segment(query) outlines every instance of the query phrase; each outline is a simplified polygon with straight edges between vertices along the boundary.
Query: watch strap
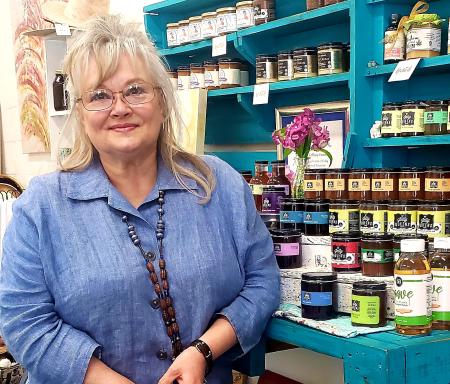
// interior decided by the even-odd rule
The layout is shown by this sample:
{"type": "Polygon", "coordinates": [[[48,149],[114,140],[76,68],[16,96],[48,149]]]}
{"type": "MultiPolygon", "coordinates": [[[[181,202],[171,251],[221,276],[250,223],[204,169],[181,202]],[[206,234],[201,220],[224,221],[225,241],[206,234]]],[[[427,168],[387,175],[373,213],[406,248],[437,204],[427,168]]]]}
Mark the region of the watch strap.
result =
{"type": "Polygon", "coordinates": [[[203,341],[199,339],[195,339],[190,345],[190,346],[194,347],[202,354],[205,359],[206,363],[206,367],[205,376],[206,376],[211,372],[213,365],[213,357],[212,352],[209,346],[203,341]]]}

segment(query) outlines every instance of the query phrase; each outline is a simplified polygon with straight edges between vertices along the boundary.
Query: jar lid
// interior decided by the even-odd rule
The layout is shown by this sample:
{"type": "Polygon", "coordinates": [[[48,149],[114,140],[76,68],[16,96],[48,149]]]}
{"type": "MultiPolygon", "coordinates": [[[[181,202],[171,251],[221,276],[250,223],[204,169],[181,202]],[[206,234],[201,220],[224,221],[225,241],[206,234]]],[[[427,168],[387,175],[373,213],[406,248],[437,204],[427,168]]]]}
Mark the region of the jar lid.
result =
{"type": "Polygon", "coordinates": [[[423,168],[415,167],[401,167],[400,170],[402,172],[423,172],[424,170],[423,168]]]}
{"type": "Polygon", "coordinates": [[[371,281],[359,281],[353,283],[353,289],[360,289],[369,290],[382,291],[386,290],[387,285],[385,282],[371,281]]]}
{"type": "Polygon", "coordinates": [[[426,108],[427,105],[424,103],[420,101],[407,101],[403,103],[402,108],[409,108],[413,107],[420,108],[426,108]]]}
{"type": "Polygon", "coordinates": [[[203,62],[204,66],[211,65],[217,65],[217,62],[214,60],[207,60],[203,62]]]}
{"type": "Polygon", "coordinates": [[[202,19],[202,17],[200,16],[192,16],[194,17],[190,17],[189,20],[188,18],[189,22],[194,21],[201,21],[202,19]]]}
{"type": "Polygon", "coordinates": [[[393,168],[373,168],[371,172],[373,173],[388,172],[393,172],[397,169],[393,168]]]}
{"type": "Polygon", "coordinates": [[[271,161],[271,164],[274,165],[286,165],[285,160],[275,160],[271,161]]]}
{"type": "Polygon", "coordinates": [[[326,168],[326,173],[346,173],[350,172],[350,170],[346,168],[328,168],[327,170],[326,168]]]}
{"type": "Polygon", "coordinates": [[[428,105],[440,105],[447,106],[449,102],[447,101],[449,100],[432,100],[424,102],[428,105]]]}
{"type": "Polygon", "coordinates": [[[360,240],[361,238],[362,233],[359,231],[355,231],[351,232],[335,232],[331,235],[332,239],[333,240],[337,240],[341,239],[348,240],[360,240]]]}
{"type": "Polygon", "coordinates": [[[389,201],[385,200],[364,200],[359,203],[362,205],[372,205],[370,204],[377,205],[388,205],[389,203],[389,201]]]}
{"type": "Polygon", "coordinates": [[[255,165],[268,165],[269,163],[269,161],[265,160],[257,160],[259,161],[255,161],[255,165]]]}
{"type": "Polygon", "coordinates": [[[260,54],[256,56],[256,59],[275,59],[273,60],[277,59],[277,56],[272,54],[260,54]]]}
{"type": "Polygon", "coordinates": [[[177,23],[170,23],[166,24],[166,26],[167,28],[178,27],[179,24],[177,23]]]}
{"type": "Polygon", "coordinates": [[[319,51],[321,49],[334,47],[338,47],[341,48],[345,45],[341,42],[327,42],[329,43],[324,43],[318,46],[319,51]]]}
{"type": "Polygon", "coordinates": [[[282,203],[299,204],[303,204],[304,202],[304,200],[299,198],[285,197],[284,198],[280,198],[280,202],[282,203]]]}
{"type": "Polygon", "coordinates": [[[252,171],[250,170],[242,170],[238,172],[241,174],[244,175],[252,175],[252,171]]]}
{"type": "Polygon", "coordinates": [[[228,64],[236,63],[240,64],[240,60],[235,58],[222,58],[218,60],[219,65],[221,63],[230,63],[228,64]]]}
{"type": "Polygon", "coordinates": [[[350,172],[359,173],[365,173],[370,172],[373,170],[370,168],[353,168],[355,169],[351,169],[350,172]]]}
{"type": "Polygon", "coordinates": [[[327,199],[307,199],[309,200],[305,200],[304,203],[310,205],[329,205],[330,203],[331,202],[327,199]]]}
{"type": "Polygon", "coordinates": [[[340,200],[336,200],[331,202],[330,204],[332,205],[347,204],[347,205],[350,204],[358,205],[361,203],[357,200],[346,199],[342,199],[340,200]]]}
{"type": "Polygon", "coordinates": [[[387,204],[390,206],[400,206],[411,205],[415,206],[417,205],[417,201],[413,200],[399,200],[395,201],[391,201],[387,204]]]}
{"type": "Polygon", "coordinates": [[[189,20],[181,20],[180,22],[179,20],[179,25],[184,24],[188,24],[189,22],[189,20]]]}
{"type": "Polygon", "coordinates": [[[190,69],[190,67],[186,65],[182,65],[178,67],[177,70],[180,71],[189,71],[190,69]]]}
{"type": "Polygon", "coordinates": [[[293,52],[290,50],[286,50],[278,52],[278,56],[283,55],[292,55],[293,52]]]}
{"type": "Polygon", "coordinates": [[[317,53],[317,48],[315,47],[305,47],[301,48],[295,49],[293,53],[296,54],[313,53],[317,53]]]}
{"type": "Polygon", "coordinates": [[[206,13],[202,13],[201,16],[204,17],[213,17],[217,15],[216,12],[204,12],[206,13]]]}
{"type": "Polygon", "coordinates": [[[245,6],[251,6],[253,5],[253,1],[242,1],[237,3],[236,2],[236,7],[245,6]]]}
{"type": "Polygon", "coordinates": [[[222,12],[235,12],[236,10],[236,8],[234,7],[222,7],[224,8],[220,8],[216,10],[217,13],[222,12]]]}
{"type": "Polygon", "coordinates": [[[337,274],[334,272],[305,272],[307,273],[302,273],[301,278],[302,280],[307,281],[328,282],[333,282],[337,280],[337,274]]]}
{"type": "Polygon", "coordinates": [[[434,249],[450,249],[450,238],[446,237],[439,238],[439,237],[434,239],[434,249]]]}
{"type": "Polygon", "coordinates": [[[203,68],[203,64],[201,63],[191,63],[190,66],[190,68],[203,68]]]}
{"type": "Polygon", "coordinates": [[[405,239],[422,239],[426,241],[428,241],[428,235],[424,234],[406,233],[402,234],[395,234],[394,237],[394,241],[397,242],[398,242],[405,239]]]}
{"type": "Polygon", "coordinates": [[[284,186],[265,186],[267,187],[263,187],[263,192],[285,192],[286,190],[284,186]]]}
{"type": "Polygon", "coordinates": [[[362,235],[362,240],[371,241],[375,240],[376,241],[393,241],[394,237],[394,235],[389,233],[367,233],[362,235]]]}
{"type": "Polygon", "coordinates": [[[402,239],[400,243],[401,251],[402,252],[409,252],[413,253],[418,252],[424,252],[425,250],[425,240],[423,239],[402,239]]]}
{"type": "Polygon", "coordinates": [[[449,167],[437,166],[428,166],[430,167],[426,167],[426,171],[436,172],[449,171],[450,171],[450,169],[449,167]]]}
{"type": "Polygon", "coordinates": [[[302,235],[301,231],[293,229],[272,229],[269,231],[272,236],[283,237],[287,238],[290,237],[295,236],[297,237],[302,235]]]}

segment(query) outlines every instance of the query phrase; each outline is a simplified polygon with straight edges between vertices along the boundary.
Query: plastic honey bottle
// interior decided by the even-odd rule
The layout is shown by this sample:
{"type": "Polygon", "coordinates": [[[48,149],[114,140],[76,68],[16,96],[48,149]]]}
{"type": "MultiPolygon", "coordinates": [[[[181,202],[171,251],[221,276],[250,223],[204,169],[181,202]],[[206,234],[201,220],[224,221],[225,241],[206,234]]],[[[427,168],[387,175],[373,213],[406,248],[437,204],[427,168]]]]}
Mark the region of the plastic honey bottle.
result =
{"type": "Polygon", "coordinates": [[[431,256],[430,261],[430,265],[433,278],[432,301],[432,315],[433,317],[432,328],[442,330],[450,330],[450,238],[434,238],[434,251],[431,256]]]}
{"type": "Polygon", "coordinates": [[[432,283],[432,277],[429,263],[426,256],[425,247],[425,241],[422,239],[409,239],[402,240],[400,245],[401,249],[400,257],[395,266],[394,274],[395,284],[395,320],[397,332],[407,335],[420,335],[427,334],[431,331],[432,315],[431,303],[432,283]]]}

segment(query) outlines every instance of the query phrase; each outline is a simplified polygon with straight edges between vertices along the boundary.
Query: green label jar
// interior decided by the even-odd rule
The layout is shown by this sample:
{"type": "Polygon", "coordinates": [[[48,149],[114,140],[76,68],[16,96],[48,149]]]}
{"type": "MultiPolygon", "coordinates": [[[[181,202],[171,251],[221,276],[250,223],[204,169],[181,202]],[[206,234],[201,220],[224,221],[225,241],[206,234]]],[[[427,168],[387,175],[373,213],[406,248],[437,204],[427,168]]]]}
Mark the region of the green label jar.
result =
{"type": "Polygon", "coordinates": [[[386,325],[386,283],[382,282],[362,281],[353,283],[352,296],[352,304],[351,319],[352,325],[358,326],[377,327],[381,327],[386,325]]]}

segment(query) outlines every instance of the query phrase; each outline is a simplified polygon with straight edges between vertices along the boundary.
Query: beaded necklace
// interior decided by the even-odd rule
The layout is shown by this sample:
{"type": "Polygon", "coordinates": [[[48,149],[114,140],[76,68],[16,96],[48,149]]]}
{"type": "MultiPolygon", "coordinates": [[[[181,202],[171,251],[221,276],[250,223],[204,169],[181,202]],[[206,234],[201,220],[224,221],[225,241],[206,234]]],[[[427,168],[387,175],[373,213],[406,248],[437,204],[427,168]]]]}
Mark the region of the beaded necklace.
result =
{"type": "Polygon", "coordinates": [[[163,218],[164,212],[163,206],[164,204],[164,191],[159,190],[159,196],[158,201],[159,205],[158,212],[158,219],[156,229],[156,236],[158,244],[159,254],[159,264],[160,274],[159,272],[160,281],[159,279],[152,261],[155,260],[155,256],[152,252],[144,250],[137,234],[135,226],[131,225],[128,220],[128,216],[124,214],[121,220],[127,225],[129,236],[134,245],[138,248],[146,262],[146,267],[149,273],[149,278],[153,285],[154,290],[159,300],[159,305],[162,317],[166,327],[167,333],[171,341],[172,347],[172,360],[174,360],[183,350],[179,329],[176,319],[176,315],[172,300],[169,293],[169,289],[168,274],[166,268],[166,263],[163,252],[163,243],[165,227],[163,218]]]}

